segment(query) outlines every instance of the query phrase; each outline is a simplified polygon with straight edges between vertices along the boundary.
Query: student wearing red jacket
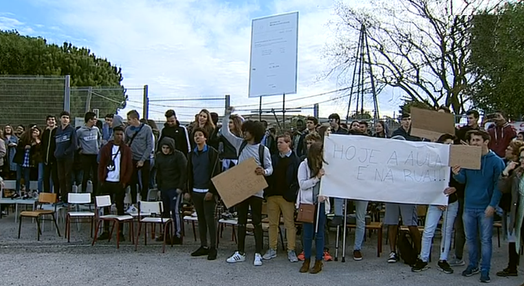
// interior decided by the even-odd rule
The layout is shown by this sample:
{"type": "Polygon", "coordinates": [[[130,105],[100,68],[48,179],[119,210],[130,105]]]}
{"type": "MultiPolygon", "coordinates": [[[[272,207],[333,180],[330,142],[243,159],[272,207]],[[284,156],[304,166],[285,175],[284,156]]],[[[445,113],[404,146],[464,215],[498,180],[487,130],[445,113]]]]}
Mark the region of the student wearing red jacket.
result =
{"type": "MultiPolygon", "coordinates": [[[[124,215],[124,206],[125,188],[129,183],[133,174],[132,155],[132,150],[124,142],[124,130],[121,126],[117,126],[113,130],[114,139],[103,146],[100,152],[100,160],[98,168],[98,176],[100,184],[100,195],[111,195],[114,199],[116,206],[118,215],[124,215]]],[[[109,239],[109,221],[104,221],[104,232],[96,239],[101,240],[109,239]]],[[[109,214],[109,208],[104,208],[104,214],[109,214]]],[[[121,232],[119,233],[121,242],[125,239],[121,232]]]]}
{"type": "Polygon", "coordinates": [[[501,158],[505,158],[505,151],[511,141],[517,136],[516,132],[511,125],[508,124],[506,120],[500,112],[497,112],[492,115],[488,115],[488,120],[492,121],[496,124],[488,129],[488,132],[491,138],[489,142],[488,148],[497,154],[501,158]]]}

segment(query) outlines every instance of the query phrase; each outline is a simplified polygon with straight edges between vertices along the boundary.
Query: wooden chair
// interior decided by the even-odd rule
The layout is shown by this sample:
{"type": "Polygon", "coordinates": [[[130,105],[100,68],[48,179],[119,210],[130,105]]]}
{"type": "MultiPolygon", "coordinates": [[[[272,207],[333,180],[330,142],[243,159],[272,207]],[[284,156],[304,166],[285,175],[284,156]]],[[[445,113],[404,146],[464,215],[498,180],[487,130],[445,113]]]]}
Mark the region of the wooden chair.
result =
{"type": "Polygon", "coordinates": [[[36,206],[35,210],[31,211],[22,211],[19,216],[19,221],[18,238],[20,238],[21,230],[22,218],[26,217],[35,219],[37,224],[37,240],[39,240],[41,234],[42,234],[40,222],[42,217],[47,215],[51,216],[56,228],[59,237],[61,236],[59,230],[55,215],[56,211],[57,194],[51,193],[40,193],[36,206]],[[44,210],[43,206],[47,204],[50,205],[54,204],[54,210],[44,210]]]}
{"type": "Polygon", "coordinates": [[[105,221],[114,222],[110,232],[108,241],[110,241],[112,236],[113,231],[116,224],[117,236],[117,249],[119,248],[120,238],[119,234],[120,232],[120,223],[128,223],[130,226],[130,239],[134,245],[134,227],[133,229],[134,220],[132,216],[128,215],[104,215],[100,216],[99,213],[100,210],[105,207],[111,207],[112,204],[110,195],[105,195],[101,196],[95,196],[95,218],[97,222],[95,229],[95,234],[93,238],[92,247],[97,240],[99,228],[101,223],[105,221]]]}
{"type": "MultiPolygon", "coordinates": [[[[145,225],[144,238],[144,244],[147,245],[147,224],[157,225],[158,223],[162,227],[164,231],[164,235],[162,252],[165,253],[165,247],[168,230],[171,230],[171,236],[173,236],[173,222],[172,218],[162,218],[163,209],[163,205],[162,201],[138,201],[138,230],[137,237],[135,243],[135,251],[137,250],[141,229],[143,224],[145,225]],[[141,213],[148,214],[144,218],[141,213]]],[[[171,246],[173,246],[172,239],[171,240],[171,246]]]]}
{"type": "Polygon", "coordinates": [[[68,193],[68,200],[69,208],[66,216],[65,225],[65,232],[68,242],[70,242],[71,222],[72,218],[78,221],[85,219],[89,219],[90,225],[90,231],[91,238],[93,235],[93,229],[95,214],[94,212],[86,211],[68,211],[74,206],[78,207],[83,204],[91,204],[91,193],[68,193]]]}

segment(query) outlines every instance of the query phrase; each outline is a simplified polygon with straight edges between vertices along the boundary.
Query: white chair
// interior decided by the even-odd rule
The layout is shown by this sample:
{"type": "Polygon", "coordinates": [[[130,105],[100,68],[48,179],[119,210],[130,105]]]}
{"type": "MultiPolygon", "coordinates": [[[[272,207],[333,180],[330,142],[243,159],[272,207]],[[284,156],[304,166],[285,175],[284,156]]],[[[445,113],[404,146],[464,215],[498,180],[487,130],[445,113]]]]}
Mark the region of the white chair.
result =
{"type": "Polygon", "coordinates": [[[70,242],[71,220],[72,218],[77,220],[77,224],[81,219],[89,219],[90,225],[90,232],[91,238],[93,235],[93,226],[94,222],[95,214],[94,212],[86,211],[78,211],[78,206],[85,204],[91,204],[91,194],[87,193],[68,193],[68,200],[69,208],[66,216],[65,225],[65,231],[68,242],[70,242]],[[70,211],[71,207],[76,207],[77,211],[70,211]]]}
{"type": "MultiPolygon", "coordinates": [[[[164,232],[163,245],[162,252],[165,253],[165,246],[167,238],[168,230],[172,231],[171,232],[171,236],[173,236],[172,218],[162,218],[163,209],[163,205],[161,201],[155,202],[139,201],[138,208],[138,222],[139,224],[137,237],[135,245],[135,252],[137,249],[138,243],[141,230],[143,223],[145,226],[144,237],[145,241],[144,242],[147,246],[147,224],[151,224],[153,225],[160,224],[164,232]],[[143,217],[143,213],[147,214],[149,216],[143,217]]],[[[171,247],[173,245],[171,239],[171,247]]]]}
{"type": "Polygon", "coordinates": [[[133,244],[134,242],[133,217],[129,215],[99,215],[100,210],[106,207],[110,208],[112,204],[110,195],[105,195],[101,196],[95,196],[95,218],[97,221],[95,228],[95,234],[93,238],[92,247],[97,240],[99,228],[101,223],[105,221],[114,222],[110,232],[109,237],[109,242],[116,224],[117,238],[117,249],[119,248],[120,238],[120,223],[129,223],[130,229],[130,238],[133,244]]]}

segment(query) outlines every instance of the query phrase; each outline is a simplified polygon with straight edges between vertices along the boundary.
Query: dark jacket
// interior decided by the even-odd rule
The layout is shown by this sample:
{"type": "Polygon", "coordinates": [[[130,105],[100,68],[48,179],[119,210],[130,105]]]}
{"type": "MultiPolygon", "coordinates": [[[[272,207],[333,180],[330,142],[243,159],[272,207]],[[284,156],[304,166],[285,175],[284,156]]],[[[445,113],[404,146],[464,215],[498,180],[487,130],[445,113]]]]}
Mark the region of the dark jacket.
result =
{"type": "Polygon", "coordinates": [[[498,187],[500,191],[504,194],[511,194],[511,203],[509,212],[510,220],[509,224],[507,226],[507,230],[513,233],[516,228],[516,217],[519,206],[519,187],[524,171],[523,167],[520,167],[512,172],[510,176],[506,177],[501,175],[498,182],[498,187]]]}
{"type": "Polygon", "coordinates": [[[238,159],[238,156],[236,148],[223,136],[219,135],[218,139],[221,144],[222,142],[222,147],[220,151],[220,158],[223,159],[230,159],[234,160],[238,159]]]}
{"type": "MultiPolygon", "coordinates": [[[[42,161],[42,147],[41,149],[42,144],[38,144],[31,144],[31,148],[29,154],[29,159],[30,167],[37,167],[39,162],[40,164],[42,161]]],[[[23,144],[20,140],[18,146],[17,144],[16,151],[13,161],[15,163],[22,165],[24,160],[25,154],[25,145],[27,144],[23,144]]]]}
{"type": "Polygon", "coordinates": [[[406,132],[404,128],[402,127],[400,127],[392,133],[392,137],[397,136],[401,136],[405,138],[407,142],[408,141],[423,141],[423,139],[422,138],[410,135],[410,132],[406,132]]]}
{"type": "Polygon", "coordinates": [[[334,131],[336,130],[331,129],[332,134],[339,134],[346,135],[348,134],[348,130],[340,126],[339,126],[338,130],[334,131]]]}
{"type": "Polygon", "coordinates": [[[464,184],[461,184],[454,179],[453,177],[453,173],[451,173],[450,178],[449,185],[447,186],[452,187],[456,188],[456,192],[449,196],[448,199],[448,204],[452,203],[458,200],[459,199],[464,199],[464,192],[465,188],[464,184]]]}
{"type": "Polygon", "coordinates": [[[57,161],[71,160],[72,162],[74,159],[75,151],[77,150],[76,137],[76,130],[69,124],[64,130],[61,125],[57,129],[55,137],[56,141],[56,147],[54,155],[55,155],[57,161]]]}
{"type": "Polygon", "coordinates": [[[187,182],[187,160],[184,154],[175,148],[175,142],[172,138],[166,137],[158,143],[159,151],[156,155],[155,163],[156,171],[157,169],[156,177],[158,189],[163,190],[177,189],[184,190],[187,182]],[[167,156],[162,151],[162,145],[168,145],[171,151],[167,156]]]}
{"type": "Polygon", "coordinates": [[[55,141],[57,128],[56,127],[52,129],[45,129],[42,136],[42,144],[43,162],[46,164],[52,164],[56,162],[56,157],[55,159],[54,153],[56,149],[56,139],[55,141]]]}
{"type": "MultiPolygon", "coordinates": [[[[160,142],[163,138],[168,137],[174,139],[175,143],[175,148],[181,152],[185,155],[189,154],[190,148],[190,144],[188,130],[177,121],[175,127],[171,127],[164,123],[164,127],[161,131],[160,137],[158,142],[160,142]]],[[[161,146],[158,145],[156,150],[160,150],[161,146]]]]}
{"type": "Polygon", "coordinates": [[[287,182],[286,189],[286,193],[280,193],[276,187],[276,176],[275,171],[278,167],[281,160],[280,154],[276,154],[272,156],[272,164],[274,172],[268,179],[269,186],[264,192],[265,197],[282,195],[286,201],[291,202],[295,202],[299,190],[298,179],[298,169],[301,161],[299,157],[292,151],[290,157],[289,155],[290,161],[287,170],[286,174],[287,182]]]}
{"type": "MultiPolygon", "coordinates": [[[[120,165],[120,184],[126,185],[130,182],[133,171],[132,152],[130,148],[122,142],[120,145],[120,156],[121,160],[120,165]]],[[[105,145],[101,148],[100,153],[100,159],[98,167],[98,179],[101,184],[106,182],[107,174],[108,173],[107,166],[112,159],[112,149],[114,145],[114,141],[112,140],[105,145]]]]}
{"type": "MultiPolygon", "coordinates": [[[[219,158],[218,151],[212,147],[208,145],[209,159],[209,166],[208,164],[209,169],[210,179],[217,175],[221,172],[221,168],[219,162],[219,158]]],[[[187,171],[188,169],[188,185],[187,192],[192,192],[194,185],[193,163],[192,154],[197,150],[193,150],[189,155],[188,166],[187,171]]],[[[215,195],[218,195],[216,188],[212,182],[210,182],[209,192],[215,195]]]]}
{"type": "Polygon", "coordinates": [[[462,141],[466,142],[466,135],[468,131],[474,130],[478,130],[480,129],[479,127],[475,128],[472,127],[468,125],[464,125],[459,128],[456,128],[455,133],[457,139],[456,143],[460,143],[460,141],[462,141]]]}

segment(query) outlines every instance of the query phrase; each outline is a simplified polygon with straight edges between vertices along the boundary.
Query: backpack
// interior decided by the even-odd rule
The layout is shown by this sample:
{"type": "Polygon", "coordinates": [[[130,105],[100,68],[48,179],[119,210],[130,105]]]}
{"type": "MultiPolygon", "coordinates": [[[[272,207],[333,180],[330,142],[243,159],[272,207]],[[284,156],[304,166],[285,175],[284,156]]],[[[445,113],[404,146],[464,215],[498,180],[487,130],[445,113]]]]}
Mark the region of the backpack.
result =
{"type": "Polygon", "coordinates": [[[401,260],[405,260],[404,261],[405,264],[412,265],[416,263],[417,257],[417,253],[409,239],[407,237],[408,234],[405,232],[399,232],[399,236],[397,240],[397,248],[400,253],[401,260]]]}
{"type": "MultiPolygon", "coordinates": [[[[264,154],[265,150],[264,151],[265,147],[263,144],[259,144],[258,154],[259,156],[259,161],[260,161],[262,165],[261,167],[264,168],[264,158],[265,158],[264,154]]],[[[248,144],[247,141],[244,140],[241,145],[238,152],[238,157],[240,157],[240,155],[244,149],[247,145],[248,144]]],[[[268,176],[264,176],[265,179],[269,187],[269,178],[268,176]]]]}

